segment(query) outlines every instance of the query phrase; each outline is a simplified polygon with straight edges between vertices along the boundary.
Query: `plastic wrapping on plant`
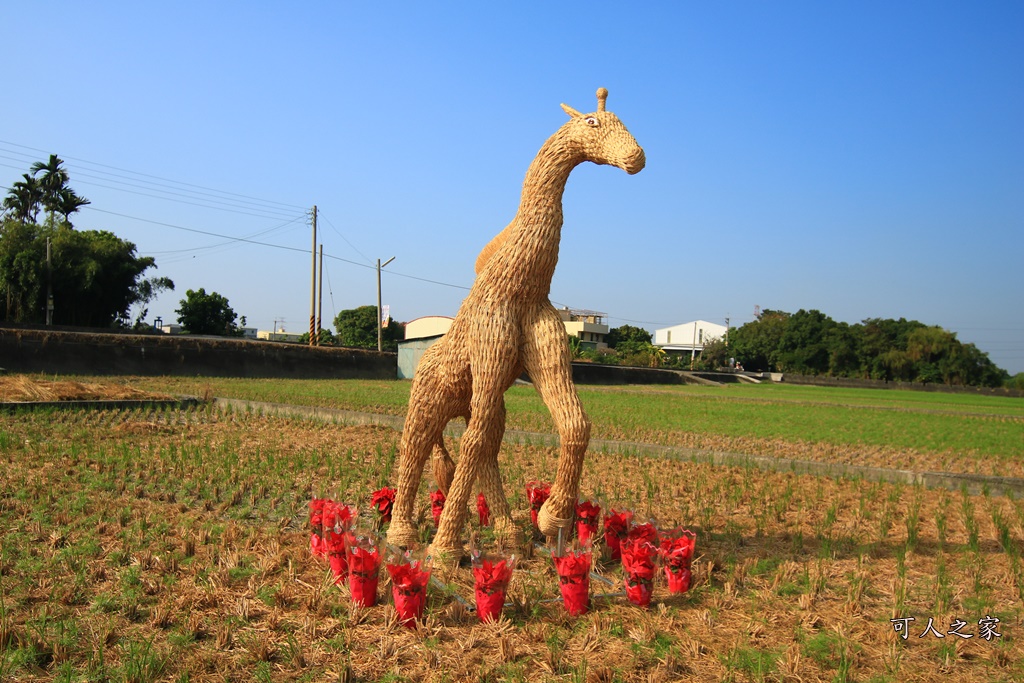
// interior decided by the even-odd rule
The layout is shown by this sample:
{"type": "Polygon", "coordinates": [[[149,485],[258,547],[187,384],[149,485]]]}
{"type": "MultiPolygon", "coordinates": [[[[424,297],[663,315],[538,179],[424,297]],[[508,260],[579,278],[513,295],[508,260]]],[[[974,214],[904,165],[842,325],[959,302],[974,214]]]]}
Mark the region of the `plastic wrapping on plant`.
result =
{"type": "Polygon", "coordinates": [[[659,546],[659,550],[664,566],[676,569],[690,569],[695,546],[696,534],[688,529],[675,529],[663,534],[659,546]]]}
{"type": "Polygon", "coordinates": [[[310,512],[309,524],[311,528],[310,547],[311,553],[316,557],[322,557],[326,555],[326,550],[323,545],[323,508],[327,498],[314,498],[309,502],[310,512]]]}
{"type": "Polygon", "coordinates": [[[392,510],[396,494],[396,489],[389,487],[384,487],[371,493],[371,505],[380,517],[382,523],[386,523],[391,521],[392,510]]]}
{"type": "Polygon", "coordinates": [[[610,508],[604,519],[604,542],[611,560],[617,560],[621,558],[621,541],[626,538],[633,516],[633,512],[628,510],[618,511],[610,508]]]}
{"type": "Polygon", "coordinates": [[[438,489],[433,491],[429,494],[431,507],[431,511],[435,527],[439,526],[439,521],[443,511],[446,500],[446,496],[442,490],[438,489]]]}
{"type": "Polygon", "coordinates": [[[626,594],[631,603],[645,607],[649,605],[653,591],[653,581],[656,571],[656,560],[658,556],[658,548],[647,540],[645,534],[641,533],[634,537],[627,537],[621,544],[621,558],[626,594]]]}
{"type": "Polygon", "coordinates": [[[597,533],[598,522],[600,515],[601,507],[597,502],[589,500],[584,500],[577,503],[576,510],[576,525],[577,537],[581,543],[587,543],[592,542],[597,533]]]}
{"type": "Polygon", "coordinates": [[[691,586],[692,582],[691,564],[695,547],[696,535],[692,530],[678,528],[664,534],[661,540],[659,550],[670,593],[676,594],[687,592],[691,586]]]}
{"type": "Polygon", "coordinates": [[[349,548],[349,585],[353,603],[360,607],[370,607],[376,604],[377,591],[381,561],[380,550],[372,538],[361,537],[349,548]]]}
{"type": "Polygon", "coordinates": [[[675,569],[666,565],[664,568],[668,585],[669,592],[673,594],[680,594],[686,592],[691,588],[692,574],[690,569],[675,569]]]}
{"type": "Polygon", "coordinates": [[[414,628],[416,620],[422,617],[426,602],[427,590],[431,572],[429,557],[425,560],[413,560],[408,552],[391,558],[386,567],[392,582],[392,591],[395,607],[401,621],[407,628],[414,628]]]}
{"type": "Polygon", "coordinates": [[[483,492],[479,492],[477,498],[477,509],[480,527],[485,527],[490,525],[490,509],[483,492]]]}
{"type": "Polygon", "coordinates": [[[550,495],[551,489],[551,485],[544,482],[531,481],[526,484],[526,494],[530,505],[532,525],[536,528],[538,523],[538,513],[541,508],[550,495]]]}
{"type": "Polygon", "coordinates": [[[482,621],[496,621],[500,618],[508,585],[513,573],[517,561],[515,556],[506,559],[494,560],[483,557],[478,553],[474,553],[472,558],[473,562],[474,589],[478,618],[482,621]]]}
{"type": "Polygon", "coordinates": [[[559,586],[565,608],[572,616],[579,616],[589,611],[590,602],[589,595],[589,584],[592,556],[589,550],[569,550],[562,555],[552,554],[552,558],[559,578],[559,586]]]}

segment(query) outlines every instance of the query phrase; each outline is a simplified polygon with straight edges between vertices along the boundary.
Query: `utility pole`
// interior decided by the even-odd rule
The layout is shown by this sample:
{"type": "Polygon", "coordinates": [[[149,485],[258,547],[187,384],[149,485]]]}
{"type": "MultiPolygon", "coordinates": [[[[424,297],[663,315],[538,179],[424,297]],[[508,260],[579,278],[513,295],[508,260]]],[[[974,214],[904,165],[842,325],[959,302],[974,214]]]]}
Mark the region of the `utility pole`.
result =
{"type": "Polygon", "coordinates": [[[316,260],[317,240],[316,236],[317,228],[317,208],[315,204],[312,209],[312,255],[311,278],[311,299],[309,329],[309,345],[314,346],[316,341],[315,337],[316,291],[317,276],[316,269],[317,265],[316,260]]]}
{"type": "Polygon", "coordinates": [[[46,248],[47,270],[47,292],[45,324],[52,327],[52,323],[54,308],[54,302],[52,290],[52,271],[51,248],[51,240],[47,236],[46,248]]]}
{"type": "Polygon", "coordinates": [[[317,345],[319,346],[322,324],[322,292],[323,270],[323,245],[321,242],[319,249],[320,260],[319,261],[318,288],[318,297],[317,312],[316,331],[317,345]]]}
{"type": "Polygon", "coordinates": [[[381,293],[381,269],[386,266],[396,258],[392,257],[383,263],[377,258],[377,329],[378,351],[382,351],[382,321],[381,316],[382,312],[381,293]]]}

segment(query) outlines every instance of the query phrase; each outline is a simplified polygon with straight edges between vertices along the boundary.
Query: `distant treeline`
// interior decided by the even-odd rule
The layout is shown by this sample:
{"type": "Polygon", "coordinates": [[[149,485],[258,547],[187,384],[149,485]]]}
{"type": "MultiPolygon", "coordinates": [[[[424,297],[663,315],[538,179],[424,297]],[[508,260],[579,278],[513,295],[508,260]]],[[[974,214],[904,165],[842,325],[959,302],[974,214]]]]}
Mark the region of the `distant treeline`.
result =
{"type": "Polygon", "coordinates": [[[740,361],[746,370],[785,372],[814,375],[947,384],[954,385],[999,387],[1010,381],[1009,373],[994,364],[987,355],[973,344],[960,342],[954,333],[942,328],[904,319],[869,319],[857,324],[839,323],[817,310],[800,310],[794,314],[766,309],[758,319],[731,331],[728,342],[728,355],[740,361]]]}

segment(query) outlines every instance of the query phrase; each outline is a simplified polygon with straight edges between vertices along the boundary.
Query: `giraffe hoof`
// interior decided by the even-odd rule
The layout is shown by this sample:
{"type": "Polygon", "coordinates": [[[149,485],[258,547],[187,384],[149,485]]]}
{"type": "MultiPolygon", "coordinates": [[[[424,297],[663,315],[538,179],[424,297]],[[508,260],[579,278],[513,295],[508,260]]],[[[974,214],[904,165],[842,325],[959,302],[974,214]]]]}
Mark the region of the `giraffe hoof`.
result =
{"type": "Polygon", "coordinates": [[[432,544],[427,550],[427,554],[431,559],[431,564],[435,567],[440,569],[455,568],[461,561],[463,554],[463,548],[444,548],[432,544]]]}
{"type": "Polygon", "coordinates": [[[567,517],[557,517],[551,510],[551,498],[542,505],[538,515],[537,525],[540,532],[547,537],[557,537],[560,529],[567,530],[571,528],[574,518],[572,513],[567,517]]]}
{"type": "Polygon", "coordinates": [[[391,545],[403,548],[409,548],[415,546],[419,540],[419,535],[415,527],[409,524],[402,524],[397,520],[393,520],[387,534],[387,542],[391,545]]]}
{"type": "Polygon", "coordinates": [[[510,517],[501,517],[494,520],[494,531],[496,540],[498,544],[504,546],[517,547],[522,545],[523,539],[519,529],[515,524],[510,517]]]}

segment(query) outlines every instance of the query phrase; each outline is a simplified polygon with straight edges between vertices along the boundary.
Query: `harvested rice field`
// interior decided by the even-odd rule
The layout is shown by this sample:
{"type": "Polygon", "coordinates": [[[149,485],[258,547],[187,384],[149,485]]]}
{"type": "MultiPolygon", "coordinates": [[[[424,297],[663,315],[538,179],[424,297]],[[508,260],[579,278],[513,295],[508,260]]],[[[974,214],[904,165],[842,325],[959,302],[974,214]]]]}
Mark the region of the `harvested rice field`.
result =
{"type": "MultiPolygon", "coordinates": [[[[362,520],[373,521],[369,493],[391,482],[400,434],[387,427],[333,424],[203,407],[189,409],[23,410],[0,414],[0,680],[25,681],[877,681],[1024,681],[1024,649],[1020,637],[1024,610],[1024,500],[845,478],[831,478],[592,451],[584,469],[582,493],[666,528],[684,524],[697,534],[691,589],[671,595],[663,579],[656,581],[651,608],[633,607],[621,594],[623,571],[617,562],[600,563],[591,582],[592,610],[575,618],[562,607],[555,568],[543,549],[523,544],[501,622],[482,624],[465,605],[473,600],[471,569],[435,567],[423,622],[408,630],[397,620],[387,573],[381,572],[378,607],[354,609],[346,586],[336,586],[326,562],[310,554],[309,501],[323,496],[360,505],[362,520]]],[[[500,457],[507,492],[524,536],[532,533],[525,482],[552,478],[558,450],[527,443],[506,443],[500,457]]],[[[433,530],[426,481],[420,492],[420,527],[426,544],[433,530]]],[[[496,550],[490,528],[478,526],[474,509],[468,531],[487,550],[496,550]]]]}

